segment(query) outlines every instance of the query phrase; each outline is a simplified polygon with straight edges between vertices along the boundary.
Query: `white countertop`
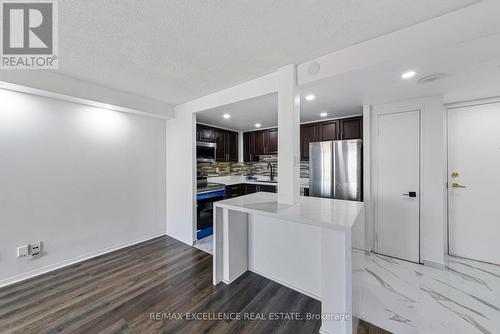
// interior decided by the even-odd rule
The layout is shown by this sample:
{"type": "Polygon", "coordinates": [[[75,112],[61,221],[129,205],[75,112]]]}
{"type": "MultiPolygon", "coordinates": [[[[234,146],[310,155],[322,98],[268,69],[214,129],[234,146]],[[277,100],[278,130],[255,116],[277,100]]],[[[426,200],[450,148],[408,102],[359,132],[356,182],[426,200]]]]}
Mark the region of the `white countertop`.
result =
{"type": "MultiPolygon", "coordinates": [[[[277,183],[264,182],[260,180],[270,179],[269,177],[259,176],[259,180],[246,180],[244,176],[222,176],[218,177],[209,177],[206,181],[213,183],[220,183],[225,185],[246,184],[272,185],[277,186],[277,183]]],[[[309,178],[300,178],[300,188],[309,188],[309,178]]]]}
{"type": "Polygon", "coordinates": [[[256,193],[216,202],[214,204],[215,206],[243,212],[267,216],[289,221],[307,224],[325,228],[340,230],[349,230],[354,224],[364,209],[364,203],[360,202],[349,201],[310,197],[301,197],[298,204],[292,206],[277,203],[277,194],[271,193],[258,192],[256,193]]]}

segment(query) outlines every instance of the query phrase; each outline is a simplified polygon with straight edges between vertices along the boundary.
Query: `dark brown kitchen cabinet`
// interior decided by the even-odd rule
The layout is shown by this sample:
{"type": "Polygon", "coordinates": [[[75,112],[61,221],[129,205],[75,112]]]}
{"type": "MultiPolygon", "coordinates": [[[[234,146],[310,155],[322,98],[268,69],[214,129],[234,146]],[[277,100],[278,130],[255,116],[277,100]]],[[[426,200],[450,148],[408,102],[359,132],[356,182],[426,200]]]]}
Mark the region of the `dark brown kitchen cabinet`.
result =
{"type": "Polygon", "coordinates": [[[267,153],[265,154],[277,154],[278,152],[278,130],[276,129],[272,129],[265,132],[267,132],[267,153]]]}
{"type": "Polygon", "coordinates": [[[277,187],[272,185],[258,185],[258,191],[262,192],[266,192],[275,193],[277,192],[277,187]]]}
{"type": "Polygon", "coordinates": [[[238,184],[234,185],[230,185],[226,186],[225,191],[225,197],[228,198],[232,198],[240,196],[243,194],[242,189],[244,185],[245,184],[238,184]]]}
{"type": "Polygon", "coordinates": [[[225,135],[225,147],[228,158],[228,161],[234,162],[238,162],[238,133],[230,131],[227,131],[225,135]]]}
{"type": "Polygon", "coordinates": [[[320,123],[317,125],[319,126],[318,133],[319,136],[318,141],[327,141],[338,140],[339,138],[338,133],[339,135],[339,130],[338,121],[334,120],[330,121],[328,121],[320,123]]]}
{"type": "Polygon", "coordinates": [[[266,149],[266,132],[262,131],[257,131],[259,132],[255,132],[255,155],[263,155],[267,154],[266,149]]]}
{"type": "Polygon", "coordinates": [[[197,124],[196,138],[199,141],[215,142],[217,146],[216,149],[216,162],[238,162],[238,133],[236,132],[212,127],[199,124],[197,124]]]}
{"type": "MultiPolygon", "coordinates": [[[[320,122],[301,124],[300,129],[300,156],[302,161],[309,161],[309,144],[313,142],[337,140],[358,139],[362,139],[363,133],[363,127],[362,116],[331,120],[320,122]]],[[[244,161],[247,162],[259,161],[259,155],[278,154],[278,129],[273,129],[248,132],[244,132],[244,161]]]]}
{"type": "Polygon", "coordinates": [[[244,135],[244,161],[246,162],[259,161],[259,155],[269,155],[278,153],[278,129],[270,129],[268,130],[245,132],[244,135]]]}
{"type": "Polygon", "coordinates": [[[221,162],[226,161],[227,156],[225,150],[225,140],[226,140],[224,131],[215,131],[215,142],[217,146],[216,147],[216,160],[217,162],[221,162]]]}
{"type": "Polygon", "coordinates": [[[339,126],[340,124],[339,133],[339,139],[343,140],[354,139],[361,139],[363,135],[362,121],[362,117],[354,117],[352,118],[347,118],[339,120],[339,126]]]}
{"type": "Polygon", "coordinates": [[[258,192],[258,186],[254,184],[243,184],[242,186],[243,191],[242,192],[243,195],[246,195],[258,192]]]}
{"type": "Polygon", "coordinates": [[[238,162],[238,133],[230,131],[218,129],[215,129],[215,143],[217,144],[216,151],[216,162],[238,162]]]}
{"type": "Polygon", "coordinates": [[[255,132],[247,132],[243,134],[244,150],[244,160],[245,162],[249,162],[258,161],[258,157],[255,153],[255,132]]]}
{"type": "Polygon", "coordinates": [[[210,127],[203,125],[198,124],[197,127],[196,136],[198,141],[202,141],[213,142],[215,141],[215,138],[214,129],[210,127]]]}
{"type": "Polygon", "coordinates": [[[252,194],[258,192],[265,192],[276,193],[277,191],[277,186],[271,185],[266,185],[246,184],[241,184],[241,194],[244,195],[252,194]]]}
{"type": "Polygon", "coordinates": [[[309,160],[309,143],[313,142],[317,142],[319,138],[319,128],[318,123],[309,123],[301,125],[300,130],[300,142],[301,160],[309,160]]]}
{"type": "Polygon", "coordinates": [[[363,134],[362,125],[362,116],[354,117],[342,119],[330,120],[321,122],[302,124],[300,128],[300,140],[301,160],[305,161],[309,160],[309,143],[313,142],[337,140],[358,139],[362,139],[363,134]]]}

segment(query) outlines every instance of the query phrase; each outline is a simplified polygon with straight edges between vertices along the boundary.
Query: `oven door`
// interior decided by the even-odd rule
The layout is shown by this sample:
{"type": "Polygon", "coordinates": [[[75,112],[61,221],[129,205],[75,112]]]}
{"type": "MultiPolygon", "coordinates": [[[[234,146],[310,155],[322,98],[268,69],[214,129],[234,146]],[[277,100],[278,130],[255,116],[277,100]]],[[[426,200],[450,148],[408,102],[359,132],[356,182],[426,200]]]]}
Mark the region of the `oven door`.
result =
{"type": "Polygon", "coordinates": [[[225,196],[225,192],[226,191],[222,190],[212,192],[200,194],[197,195],[197,241],[209,235],[213,234],[213,203],[220,200],[223,200],[225,196]]]}
{"type": "Polygon", "coordinates": [[[197,162],[202,162],[215,163],[216,161],[216,145],[215,143],[203,142],[197,142],[197,162]]]}

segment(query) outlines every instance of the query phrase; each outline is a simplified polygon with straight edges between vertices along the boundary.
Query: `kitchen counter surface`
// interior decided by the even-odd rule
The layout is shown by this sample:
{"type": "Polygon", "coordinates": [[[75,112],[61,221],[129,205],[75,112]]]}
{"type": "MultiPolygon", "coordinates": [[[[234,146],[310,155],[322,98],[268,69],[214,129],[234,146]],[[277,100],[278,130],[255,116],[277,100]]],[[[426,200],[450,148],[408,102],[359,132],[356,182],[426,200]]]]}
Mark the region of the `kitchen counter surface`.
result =
{"type": "MultiPolygon", "coordinates": [[[[219,177],[210,177],[206,180],[209,182],[216,183],[220,183],[225,185],[246,184],[269,185],[273,185],[277,186],[277,183],[265,182],[261,180],[268,179],[270,178],[266,177],[261,176],[259,180],[246,180],[244,176],[221,176],[219,177]]],[[[309,188],[309,178],[300,178],[300,188],[309,188]]]]}
{"type": "Polygon", "coordinates": [[[267,216],[284,220],[326,228],[345,231],[351,229],[354,224],[362,214],[365,205],[361,202],[359,202],[300,196],[299,204],[291,205],[278,204],[277,199],[277,194],[271,193],[258,192],[256,193],[216,202],[214,205],[218,207],[249,213],[267,216]]]}

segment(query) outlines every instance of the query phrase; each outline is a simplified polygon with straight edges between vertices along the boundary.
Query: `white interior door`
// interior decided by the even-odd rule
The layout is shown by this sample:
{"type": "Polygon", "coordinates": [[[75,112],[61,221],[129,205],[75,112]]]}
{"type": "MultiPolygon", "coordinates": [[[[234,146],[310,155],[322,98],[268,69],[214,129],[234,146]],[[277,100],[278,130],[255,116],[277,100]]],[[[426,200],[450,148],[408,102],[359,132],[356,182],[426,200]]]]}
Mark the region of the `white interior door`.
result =
{"type": "Polygon", "coordinates": [[[449,254],[492,263],[500,264],[500,244],[498,240],[500,232],[500,102],[481,105],[450,109],[448,113],[448,163],[449,173],[448,177],[449,187],[449,254]]]}
{"type": "Polygon", "coordinates": [[[420,181],[420,111],[411,111],[378,115],[377,119],[376,168],[376,248],[378,253],[414,262],[419,262],[420,245],[420,181]]]}

